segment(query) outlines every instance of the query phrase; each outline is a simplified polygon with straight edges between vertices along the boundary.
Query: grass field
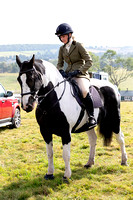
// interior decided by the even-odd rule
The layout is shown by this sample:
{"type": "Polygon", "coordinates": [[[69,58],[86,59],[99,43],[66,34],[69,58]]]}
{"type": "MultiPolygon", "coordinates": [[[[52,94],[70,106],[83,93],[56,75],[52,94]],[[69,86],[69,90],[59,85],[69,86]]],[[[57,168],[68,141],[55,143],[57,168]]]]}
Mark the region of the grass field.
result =
{"type": "Polygon", "coordinates": [[[4,87],[6,90],[10,90],[14,92],[15,93],[20,93],[20,87],[18,81],[17,83],[17,79],[18,73],[0,73],[0,82],[4,87]]]}
{"type": "Polygon", "coordinates": [[[9,51],[5,52],[0,52],[0,57],[2,57],[15,56],[21,54],[27,56],[31,56],[36,53],[38,52],[36,51],[17,51],[19,52],[15,51],[9,51]]]}
{"type": "MultiPolygon", "coordinates": [[[[15,93],[20,93],[20,87],[17,81],[17,79],[18,73],[0,73],[0,83],[4,85],[3,86],[7,89],[5,90],[11,90],[15,93]]],[[[119,89],[123,90],[127,90],[128,87],[128,90],[133,90],[133,78],[128,78],[125,82],[121,83],[119,89]]]]}
{"type": "Polygon", "coordinates": [[[46,147],[39,130],[38,124],[36,123],[34,111],[28,114],[21,110],[22,122],[19,129],[15,129],[1,128],[0,131],[0,200],[41,200],[45,199],[56,200],[75,200],[73,199],[82,200],[118,200],[133,200],[133,122],[133,103],[129,102],[121,102],[121,125],[125,138],[126,149],[128,157],[128,162],[129,166],[120,166],[121,159],[121,155],[119,146],[114,137],[110,147],[103,147],[102,137],[98,136],[96,149],[95,164],[92,168],[86,170],[83,166],[87,163],[89,152],[89,145],[86,133],[76,134],[72,134],[71,155],[71,160],[72,178],[68,184],[64,183],[62,179],[64,172],[64,162],[62,156],[62,150],[61,139],[54,135],[54,155],[55,179],[51,181],[46,181],[44,178],[48,165],[46,153],[46,147]]]}
{"type": "MultiPolygon", "coordinates": [[[[108,200],[113,200],[117,199],[124,200],[133,200],[133,136],[132,132],[133,128],[133,102],[121,102],[121,110],[122,120],[121,125],[125,138],[126,149],[128,157],[128,167],[122,166],[120,165],[121,159],[120,149],[114,138],[110,147],[103,147],[102,140],[99,135],[98,137],[96,150],[95,165],[88,170],[83,167],[87,162],[89,153],[89,145],[87,135],[84,133],[72,135],[71,154],[71,160],[72,178],[68,184],[64,183],[62,179],[64,172],[64,162],[62,156],[62,151],[61,138],[54,136],[54,155],[55,177],[54,181],[46,181],[44,178],[48,165],[46,151],[46,147],[39,130],[39,128],[36,122],[34,111],[28,114],[21,110],[22,119],[22,123],[19,129],[0,128],[0,200],[32,200],[55,199],[62,200],[73,199],[108,200]]],[[[0,81],[7,90],[11,90],[15,93],[20,93],[20,88],[17,79],[18,74],[10,74],[6,73],[4,74],[0,74],[0,81]]],[[[133,90],[133,79],[128,79],[125,83],[121,84],[121,90],[125,89],[133,90]]]]}

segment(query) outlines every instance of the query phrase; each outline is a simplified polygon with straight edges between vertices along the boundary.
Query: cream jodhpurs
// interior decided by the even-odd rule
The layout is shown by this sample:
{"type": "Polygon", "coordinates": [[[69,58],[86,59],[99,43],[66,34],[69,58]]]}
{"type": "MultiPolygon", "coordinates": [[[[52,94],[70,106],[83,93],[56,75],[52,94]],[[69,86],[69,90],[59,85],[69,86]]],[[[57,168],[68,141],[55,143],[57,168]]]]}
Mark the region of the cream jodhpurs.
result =
{"type": "Polygon", "coordinates": [[[89,92],[90,81],[86,78],[80,77],[82,78],[78,77],[80,78],[74,77],[73,79],[76,81],[79,87],[82,92],[83,96],[83,98],[85,98],[89,92]]]}

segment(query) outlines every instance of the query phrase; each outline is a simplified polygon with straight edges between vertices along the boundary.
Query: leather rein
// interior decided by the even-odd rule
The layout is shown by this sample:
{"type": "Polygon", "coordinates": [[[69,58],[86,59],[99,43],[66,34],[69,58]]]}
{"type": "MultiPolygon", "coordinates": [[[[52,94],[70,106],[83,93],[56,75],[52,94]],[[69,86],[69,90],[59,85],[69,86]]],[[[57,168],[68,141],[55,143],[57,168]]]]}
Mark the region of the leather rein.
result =
{"type": "MultiPolygon", "coordinates": [[[[22,97],[26,95],[32,94],[30,95],[35,95],[34,99],[35,97],[35,99],[42,98],[46,98],[48,94],[49,95],[57,86],[58,88],[60,84],[61,85],[63,82],[64,84],[64,88],[62,93],[60,97],[56,103],[55,103],[53,107],[60,101],[64,94],[66,87],[66,83],[67,79],[62,80],[64,81],[59,82],[50,90],[45,94],[44,95],[40,95],[38,96],[37,92],[38,94],[39,90],[38,92],[34,91],[22,93],[21,94],[22,97]]],[[[21,75],[28,72],[33,71],[35,71],[37,74],[37,70],[33,68],[31,69],[29,69],[22,72],[20,72],[20,76],[21,75]]]]}

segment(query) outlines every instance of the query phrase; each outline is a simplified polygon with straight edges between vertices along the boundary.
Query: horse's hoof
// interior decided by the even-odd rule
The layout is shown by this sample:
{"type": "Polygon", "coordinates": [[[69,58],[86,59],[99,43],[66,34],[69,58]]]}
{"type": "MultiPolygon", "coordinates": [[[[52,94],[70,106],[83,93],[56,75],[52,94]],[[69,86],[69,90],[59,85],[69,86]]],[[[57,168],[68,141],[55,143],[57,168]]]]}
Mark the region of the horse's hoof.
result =
{"type": "Polygon", "coordinates": [[[84,168],[89,169],[87,168],[91,168],[91,165],[86,165],[88,164],[84,165],[84,168]]]}
{"type": "Polygon", "coordinates": [[[69,180],[70,181],[67,177],[63,176],[63,182],[69,184],[69,180]]]}
{"type": "Polygon", "coordinates": [[[130,166],[126,163],[121,163],[122,166],[130,166]]]}
{"type": "Polygon", "coordinates": [[[54,178],[53,174],[47,174],[43,177],[47,180],[53,180],[54,178]]]}

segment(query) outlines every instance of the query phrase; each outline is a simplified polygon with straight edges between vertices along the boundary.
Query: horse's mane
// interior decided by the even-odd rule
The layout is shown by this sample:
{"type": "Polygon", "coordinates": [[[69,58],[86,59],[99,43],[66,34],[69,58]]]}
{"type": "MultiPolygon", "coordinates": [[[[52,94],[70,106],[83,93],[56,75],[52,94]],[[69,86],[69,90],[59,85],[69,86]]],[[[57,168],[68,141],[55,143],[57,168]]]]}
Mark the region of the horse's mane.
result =
{"type": "Polygon", "coordinates": [[[57,69],[55,65],[45,60],[43,60],[35,59],[34,64],[34,65],[36,68],[37,69],[41,72],[43,72],[43,74],[46,74],[50,79],[51,80],[55,81],[56,79],[56,82],[58,78],[59,79],[61,80],[63,78],[61,74],[60,74],[58,69],[57,69]]]}
{"type": "Polygon", "coordinates": [[[43,62],[43,61],[39,59],[35,59],[35,62],[42,64],[43,62]]]}

